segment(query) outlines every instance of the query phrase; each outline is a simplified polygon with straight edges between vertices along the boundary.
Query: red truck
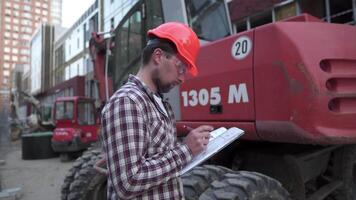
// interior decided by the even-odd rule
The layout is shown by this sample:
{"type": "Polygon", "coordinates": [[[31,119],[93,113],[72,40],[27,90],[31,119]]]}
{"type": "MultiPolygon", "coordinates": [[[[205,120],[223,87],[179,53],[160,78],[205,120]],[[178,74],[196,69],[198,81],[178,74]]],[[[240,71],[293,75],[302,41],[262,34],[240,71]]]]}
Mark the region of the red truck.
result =
{"type": "MultiPolygon", "coordinates": [[[[166,1],[146,1],[137,2],[121,21],[115,30],[113,38],[104,39],[102,35],[94,34],[91,43],[91,49],[99,82],[100,91],[104,91],[108,86],[117,89],[125,82],[129,73],[136,73],[140,64],[140,51],[145,44],[145,34],[148,29],[167,21],[181,21],[191,26],[201,40],[202,45],[197,64],[200,68],[198,77],[188,77],[184,84],[167,95],[176,114],[178,134],[183,137],[186,133],[182,125],[195,127],[206,123],[215,127],[238,127],[246,131],[244,136],[205,163],[182,177],[186,199],[295,199],[299,200],[312,199],[330,199],[349,200],[356,199],[356,30],[355,26],[326,23],[312,16],[305,14],[277,22],[264,25],[247,31],[232,35],[225,1],[212,1],[198,6],[195,1],[185,1],[185,6],[180,5],[179,0],[171,5],[166,1]],[[186,15],[176,15],[182,10],[186,15]],[[107,58],[108,65],[104,65],[107,58]]],[[[62,189],[62,199],[106,199],[106,180],[105,171],[98,168],[102,162],[92,167],[102,155],[100,151],[95,150],[85,154],[75,162],[73,169],[66,176],[62,189]]]]}
{"type": "Polygon", "coordinates": [[[56,152],[60,154],[61,161],[68,161],[88,148],[93,142],[97,141],[99,130],[99,125],[96,118],[96,111],[93,99],[82,97],[75,96],[73,97],[61,97],[57,98],[55,102],[53,111],[55,127],[51,141],[52,149],[56,152]]]}

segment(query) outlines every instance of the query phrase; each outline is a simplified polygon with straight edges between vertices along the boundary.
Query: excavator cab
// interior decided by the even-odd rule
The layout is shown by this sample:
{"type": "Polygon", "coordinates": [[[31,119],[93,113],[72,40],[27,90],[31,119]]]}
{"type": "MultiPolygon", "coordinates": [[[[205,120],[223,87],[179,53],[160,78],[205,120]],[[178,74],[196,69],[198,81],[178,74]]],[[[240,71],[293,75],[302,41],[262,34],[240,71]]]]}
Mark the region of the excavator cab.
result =
{"type": "Polygon", "coordinates": [[[91,143],[96,141],[98,133],[99,126],[96,119],[96,115],[94,101],[95,100],[84,97],[61,97],[56,100],[54,107],[54,120],[56,128],[53,133],[52,142],[52,147],[54,151],[59,152],[63,161],[70,159],[71,156],[86,149],[91,143]]]}

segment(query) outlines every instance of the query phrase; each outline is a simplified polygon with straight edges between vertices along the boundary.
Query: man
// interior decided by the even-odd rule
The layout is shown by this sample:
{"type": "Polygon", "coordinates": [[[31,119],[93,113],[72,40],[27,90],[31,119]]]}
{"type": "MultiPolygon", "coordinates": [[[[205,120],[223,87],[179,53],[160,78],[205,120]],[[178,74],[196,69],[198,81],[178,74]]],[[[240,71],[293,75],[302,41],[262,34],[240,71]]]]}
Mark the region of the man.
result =
{"type": "Polygon", "coordinates": [[[196,35],[190,28],[183,24],[175,22],[170,22],[159,26],[152,30],[148,31],[149,40],[142,53],[142,65],[136,76],[130,75],[128,82],[117,91],[110,99],[102,112],[103,138],[109,174],[108,179],[108,199],[170,199],[184,199],[182,185],[179,175],[180,170],[196,155],[205,149],[209,139],[209,133],[214,128],[210,126],[201,126],[193,130],[188,134],[183,143],[178,143],[176,137],[176,131],[173,113],[169,104],[162,100],[161,94],[182,83],[187,72],[196,75],[198,71],[195,62],[199,49],[199,41],[196,35]]]}

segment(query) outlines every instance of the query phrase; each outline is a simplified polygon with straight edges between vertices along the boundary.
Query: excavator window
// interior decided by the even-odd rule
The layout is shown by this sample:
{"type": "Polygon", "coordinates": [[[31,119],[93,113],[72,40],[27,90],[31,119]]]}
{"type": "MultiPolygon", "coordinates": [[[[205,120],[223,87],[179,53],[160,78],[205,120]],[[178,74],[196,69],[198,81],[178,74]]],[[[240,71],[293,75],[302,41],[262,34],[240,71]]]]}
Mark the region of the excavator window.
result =
{"type": "Polygon", "coordinates": [[[73,102],[71,101],[68,101],[64,102],[57,102],[56,105],[56,120],[62,120],[73,119],[73,102]]]}
{"type": "Polygon", "coordinates": [[[93,103],[89,102],[78,102],[78,124],[81,125],[94,125],[95,123],[95,111],[93,103]]]}
{"type": "Polygon", "coordinates": [[[184,0],[187,8],[187,15],[189,24],[197,34],[200,39],[209,41],[213,41],[227,36],[231,34],[224,1],[222,0],[184,0]]]}

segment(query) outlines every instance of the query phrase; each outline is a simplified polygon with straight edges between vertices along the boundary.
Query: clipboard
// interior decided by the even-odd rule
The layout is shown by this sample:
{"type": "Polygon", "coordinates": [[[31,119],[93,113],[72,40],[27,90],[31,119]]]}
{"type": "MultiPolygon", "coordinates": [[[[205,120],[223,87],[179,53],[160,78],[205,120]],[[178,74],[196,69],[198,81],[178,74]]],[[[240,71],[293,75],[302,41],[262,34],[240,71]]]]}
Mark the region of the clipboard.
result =
{"type": "Polygon", "coordinates": [[[244,130],[234,127],[227,129],[223,127],[220,128],[215,130],[211,132],[210,133],[211,139],[210,137],[209,142],[207,146],[207,149],[196,156],[180,171],[179,175],[181,176],[192,169],[208,159],[223,149],[244,134],[244,130]]]}

